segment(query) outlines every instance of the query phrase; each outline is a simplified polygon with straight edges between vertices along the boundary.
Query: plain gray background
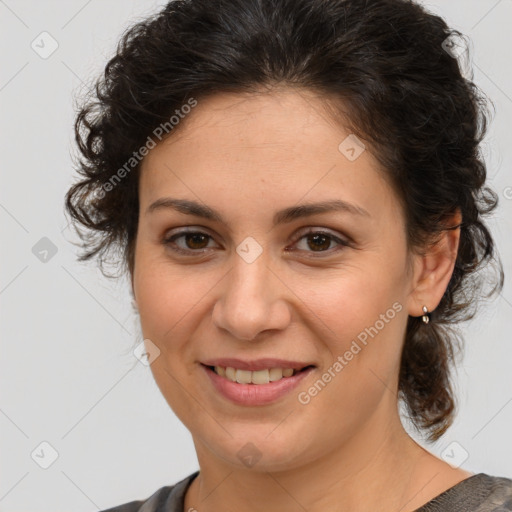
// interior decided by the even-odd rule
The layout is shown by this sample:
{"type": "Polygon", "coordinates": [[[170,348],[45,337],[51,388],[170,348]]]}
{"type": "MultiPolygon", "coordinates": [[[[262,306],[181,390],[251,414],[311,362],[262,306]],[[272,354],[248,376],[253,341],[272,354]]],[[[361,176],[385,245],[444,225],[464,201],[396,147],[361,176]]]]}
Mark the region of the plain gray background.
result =
{"type": "MultiPolygon", "coordinates": [[[[74,237],[63,214],[63,197],[75,177],[72,167],[74,98],[81,93],[82,84],[96,77],[111,56],[121,31],[165,3],[147,0],[77,0],[68,1],[0,0],[1,37],[0,100],[2,112],[0,214],[2,241],[0,272],[1,357],[0,416],[1,439],[0,512],[73,510],[77,512],[92,511],[147,497],[163,485],[173,484],[198,468],[190,435],[165,403],[148,369],[136,360],[131,350],[142,338],[132,309],[126,280],[107,281],[93,264],[80,264],[75,261],[74,237]],[[59,456],[46,470],[39,466],[50,462],[54,449],[59,456]],[[59,45],[53,54],[40,56],[52,49],[53,40],[59,45]]],[[[463,329],[466,334],[465,357],[456,377],[460,408],[456,423],[438,443],[426,447],[440,456],[448,454],[463,461],[464,469],[512,478],[512,446],[509,438],[512,422],[511,342],[512,288],[507,280],[503,293],[463,329]]],[[[510,63],[512,0],[428,0],[425,4],[471,38],[476,82],[494,102],[497,111],[483,149],[487,161],[490,183],[500,195],[501,205],[491,224],[508,276],[512,274],[512,169],[512,67],[510,63]]]]}

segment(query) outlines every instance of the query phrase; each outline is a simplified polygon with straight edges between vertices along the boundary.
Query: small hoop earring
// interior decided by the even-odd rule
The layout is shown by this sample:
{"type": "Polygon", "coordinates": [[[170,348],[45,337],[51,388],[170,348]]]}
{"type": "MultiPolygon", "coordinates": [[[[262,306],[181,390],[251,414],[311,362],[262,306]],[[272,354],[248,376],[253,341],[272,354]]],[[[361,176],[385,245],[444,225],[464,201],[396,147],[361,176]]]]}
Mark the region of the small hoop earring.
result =
{"type": "Polygon", "coordinates": [[[428,309],[426,306],[423,306],[423,313],[424,313],[422,317],[422,321],[426,324],[428,324],[430,319],[428,309]]]}

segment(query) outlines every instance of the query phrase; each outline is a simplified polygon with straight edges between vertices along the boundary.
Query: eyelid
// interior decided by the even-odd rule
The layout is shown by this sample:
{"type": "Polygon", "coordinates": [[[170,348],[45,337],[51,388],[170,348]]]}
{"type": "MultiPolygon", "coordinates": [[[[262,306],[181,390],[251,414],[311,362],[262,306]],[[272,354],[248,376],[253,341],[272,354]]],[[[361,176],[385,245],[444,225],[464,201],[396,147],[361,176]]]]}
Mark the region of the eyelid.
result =
{"type": "Polygon", "coordinates": [[[294,240],[296,241],[306,234],[324,234],[347,244],[352,242],[349,236],[340,233],[329,228],[310,225],[312,226],[306,226],[296,231],[290,240],[294,240]]]}

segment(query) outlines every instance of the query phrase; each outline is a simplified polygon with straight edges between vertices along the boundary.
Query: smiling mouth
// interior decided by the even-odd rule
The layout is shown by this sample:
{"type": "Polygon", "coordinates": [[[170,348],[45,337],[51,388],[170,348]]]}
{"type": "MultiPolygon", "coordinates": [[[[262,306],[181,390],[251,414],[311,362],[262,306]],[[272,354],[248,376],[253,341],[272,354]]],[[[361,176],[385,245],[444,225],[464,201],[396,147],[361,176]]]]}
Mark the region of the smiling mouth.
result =
{"type": "Polygon", "coordinates": [[[314,367],[314,365],[308,365],[301,369],[281,368],[272,368],[253,371],[238,369],[231,367],[211,366],[202,365],[210,370],[220,376],[232,382],[242,384],[262,385],[287,379],[314,367]]]}

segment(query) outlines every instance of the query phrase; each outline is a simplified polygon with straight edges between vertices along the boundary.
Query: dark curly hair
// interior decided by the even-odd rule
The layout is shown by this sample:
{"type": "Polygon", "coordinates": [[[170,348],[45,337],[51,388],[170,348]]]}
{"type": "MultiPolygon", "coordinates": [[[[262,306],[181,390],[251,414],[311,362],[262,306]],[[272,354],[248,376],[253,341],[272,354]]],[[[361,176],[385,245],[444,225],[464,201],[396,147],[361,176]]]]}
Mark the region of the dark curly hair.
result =
{"type": "Polygon", "coordinates": [[[450,226],[446,222],[457,211],[461,213],[460,242],[453,275],[438,307],[432,312],[430,324],[409,316],[401,362],[398,390],[410,419],[420,432],[425,431],[430,442],[439,438],[453,422],[455,407],[450,371],[462,338],[455,324],[474,317],[478,298],[490,296],[503,288],[503,269],[491,235],[482,218],[497,206],[497,194],[485,185],[486,167],[479,150],[489,118],[488,100],[465,74],[450,42],[467,40],[457,31],[450,29],[442,18],[407,0],[177,0],[169,2],[161,11],[131,26],[122,36],[116,52],[80,109],[75,122],[75,134],[80,154],[76,166],[82,178],[69,189],[64,203],[81,241],[80,262],[96,256],[103,274],[109,256],[117,252],[115,260],[133,275],[135,242],[138,220],[138,149],[147,145],[160,125],[171,135],[186,123],[186,119],[169,128],[169,117],[184,111],[183,106],[220,92],[250,93],[277,85],[314,91],[331,106],[334,119],[362,139],[384,168],[399,197],[405,213],[408,247],[419,252],[450,226]],[[489,262],[496,273],[486,280],[480,271],[489,262]],[[486,295],[484,285],[493,285],[486,295]]]}

